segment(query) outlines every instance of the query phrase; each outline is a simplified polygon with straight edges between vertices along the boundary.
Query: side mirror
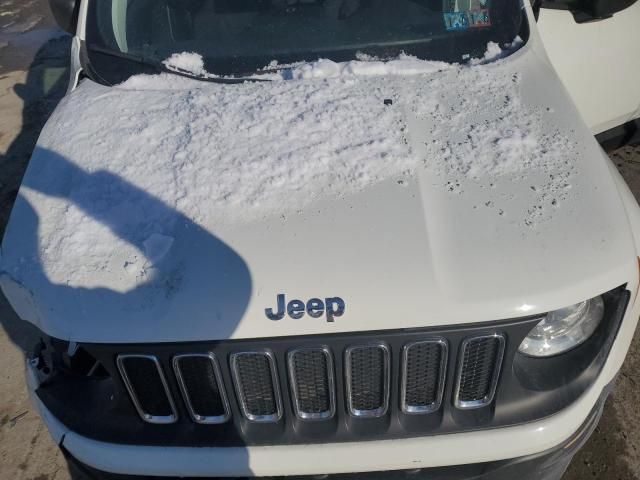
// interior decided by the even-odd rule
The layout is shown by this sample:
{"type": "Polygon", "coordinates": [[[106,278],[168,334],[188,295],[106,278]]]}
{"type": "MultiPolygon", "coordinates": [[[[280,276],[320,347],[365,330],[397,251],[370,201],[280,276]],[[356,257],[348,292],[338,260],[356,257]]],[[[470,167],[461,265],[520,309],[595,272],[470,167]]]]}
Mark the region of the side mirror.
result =
{"type": "Polygon", "coordinates": [[[590,17],[594,20],[602,19],[611,17],[614,14],[625,9],[633,4],[637,0],[584,0],[580,2],[587,17],[590,17]]]}
{"type": "Polygon", "coordinates": [[[637,0],[542,0],[541,4],[542,8],[569,10],[573,15],[576,23],[583,23],[605,19],[610,17],[614,14],[625,9],[633,4],[637,0]]]}
{"type": "Polygon", "coordinates": [[[76,35],[76,30],[78,18],[78,14],[80,5],[80,0],[49,0],[49,5],[55,19],[60,28],[61,28],[72,35],[76,35]]]}

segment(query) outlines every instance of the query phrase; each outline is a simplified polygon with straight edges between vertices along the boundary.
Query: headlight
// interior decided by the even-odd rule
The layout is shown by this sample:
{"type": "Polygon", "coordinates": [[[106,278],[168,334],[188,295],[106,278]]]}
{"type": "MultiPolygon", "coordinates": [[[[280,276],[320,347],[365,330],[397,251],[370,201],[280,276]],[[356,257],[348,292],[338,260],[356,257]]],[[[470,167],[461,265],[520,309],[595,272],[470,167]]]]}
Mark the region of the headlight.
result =
{"type": "Polygon", "coordinates": [[[593,333],[603,318],[604,312],[604,304],[602,298],[600,296],[574,305],[551,312],[529,332],[519,347],[519,351],[524,354],[535,357],[547,357],[563,353],[576,347],[586,341],[593,333]]]}

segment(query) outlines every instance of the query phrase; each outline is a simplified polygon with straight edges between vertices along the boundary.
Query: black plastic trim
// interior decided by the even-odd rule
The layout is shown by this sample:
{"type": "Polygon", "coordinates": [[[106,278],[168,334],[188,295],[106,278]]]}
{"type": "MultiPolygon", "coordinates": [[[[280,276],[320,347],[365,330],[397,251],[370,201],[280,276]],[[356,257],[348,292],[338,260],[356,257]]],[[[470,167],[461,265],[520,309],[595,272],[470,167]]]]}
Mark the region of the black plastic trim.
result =
{"type": "MultiPolygon", "coordinates": [[[[613,382],[605,388],[588,416],[579,429],[569,438],[561,444],[538,454],[499,461],[421,469],[358,473],[336,474],[319,476],[253,477],[265,480],[316,480],[320,478],[327,480],[472,480],[557,480],[564,472],[575,454],[587,441],[597,426],[602,414],[605,402],[613,387],[613,382]]],[[[74,457],[62,446],[62,450],[74,480],[191,480],[185,477],[156,477],[115,474],[97,470],[84,464],[74,457]]],[[[206,480],[206,478],[200,477],[196,480],[206,480]]]]}
{"type": "Polygon", "coordinates": [[[59,27],[72,35],[75,35],[77,27],[80,6],[81,0],[49,0],[49,7],[59,27]]]}
{"type": "Polygon", "coordinates": [[[574,17],[574,21],[579,24],[604,20],[610,18],[615,14],[628,8],[634,4],[637,0],[542,0],[538,2],[539,8],[558,10],[569,10],[574,17]]]}
{"type": "Polygon", "coordinates": [[[522,340],[539,320],[540,316],[474,325],[435,328],[208,342],[126,345],[84,344],[80,345],[101,363],[110,375],[101,380],[58,374],[36,391],[51,413],[70,429],[81,435],[107,442],[173,446],[228,446],[321,443],[402,438],[503,427],[538,420],[558,412],[576,400],[596,379],[609,353],[625,311],[629,295],[623,286],[605,294],[605,318],[590,339],[567,354],[547,359],[529,359],[517,353],[517,349],[522,340]],[[166,372],[170,372],[173,355],[198,352],[213,352],[220,361],[222,380],[229,395],[231,421],[218,425],[199,425],[192,422],[182,401],[175,376],[167,374],[167,382],[177,402],[179,420],[173,425],[147,425],[138,417],[115,367],[115,355],[131,353],[156,355],[166,372]],[[405,343],[432,338],[446,338],[449,344],[445,391],[441,408],[429,415],[405,415],[400,408],[401,351],[405,343]],[[297,418],[293,409],[287,373],[287,352],[294,348],[325,345],[332,353],[336,375],[336,414],[326,421],[306,422],[297,418]],[[383,341],[391,351],[389,409],[381,418],[356,418],[348,414],[345,398],[344,367],[344,351],[350,345],[383,341]],[[258,424],[246,420],[239,409],[228,365],[230,353],[265,348],[274,352],[282,398],[283,416],[279,421],[268,424],[258,424]],[[494,402],[481,408],[465,411],[455,408],[453,398],[456,368],[451,368],[458,358],[460,344],[466,337],[502,333],[506,339],[503,365],[494,402]]]}
{"type": "Polygon", "coordinates": [[[640,118],[639,118],[600,133],[595,136],[597,140],[605,151],[609,152],[626,145],[631,145],[640,144],[640,118]]]}

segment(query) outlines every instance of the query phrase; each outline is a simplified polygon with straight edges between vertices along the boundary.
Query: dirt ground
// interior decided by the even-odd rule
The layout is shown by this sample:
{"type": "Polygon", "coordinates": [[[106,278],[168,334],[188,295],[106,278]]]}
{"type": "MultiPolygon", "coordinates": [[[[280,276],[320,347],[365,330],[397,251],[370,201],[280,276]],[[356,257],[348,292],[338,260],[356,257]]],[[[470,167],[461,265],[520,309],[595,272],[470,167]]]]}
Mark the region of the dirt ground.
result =
{"type": "MultiPolygon", "coordinates": [[[[69,40],[55,26],[44,0],[0,0],[0,239],[29,157],[41,128],[66,89],[69,40]]],[[[23,376],[25,354],[33,344],[36,332],[18,319],[0,292],[0,473],[0,480],[66,480],[70,478],[65,462],[36,413],[29,404],[23,376]]],[[[610,480],[640,480],[640,335],[637,334],[614,391],[608,401],[600,424],[591,439],[575,458],[565,476],[565,480],[603,479],[610,480]]],[[[640,147],[626,147],[610,154],[638,199],[640,197],[640,147]]]]}

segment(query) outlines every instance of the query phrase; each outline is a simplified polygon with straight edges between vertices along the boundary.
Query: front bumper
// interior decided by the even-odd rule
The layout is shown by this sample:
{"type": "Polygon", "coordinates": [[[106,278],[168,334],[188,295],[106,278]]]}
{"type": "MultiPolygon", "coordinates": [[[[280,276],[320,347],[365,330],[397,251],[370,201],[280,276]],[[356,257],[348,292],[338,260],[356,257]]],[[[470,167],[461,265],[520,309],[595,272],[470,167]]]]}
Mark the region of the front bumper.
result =
{"type": "MultiPolygon", "coordinates": [[[[55,440],[67,454],[72,467],[84,473],[85,478],[129,478],[137,476],[184,477],[236,477],[338,474],[338,478],[347,472],[386,472],[383,478],[389,478],[391,470],[405,470],[392,475],[418,475],[418,469],[429,474],[426,478],[471,479],[560,478],[576,450],[584,443],[595,427],[610,389],[610,383],[622,362],[635,322],[624,323],[627,331],[616,340],[626,344],[622,351],[614,349],[605,368],[595,384],[576,402],[559,413],[543,420],[516,426],[482,431],[404,439],[333,444],[215,448],[166,447],[114,444],[96,441],[71,432],[52,415],[34,394],[32,398],[55,440]]],[[[32,392],[36,376],[28,375],[32,392]]]]}
{"type": "MultiPolygon", "coordinates": [[[[80,465],[88,466],[89,471],[101,471],[124,475],[195,477],[260,477],[294,475],[331,475],[355,472],[384,472],[404,470],[417,471],[446,472],[445,478],[516,478],[516,466],[538,458],[536,468],[555,473],[566,468],[575,450],[565,446],[580,445],[593,429],[582,426],[595,425],[611,383],[622,365],[632,339],[640,309],[640,303],[633,295],[607,358],[597,378],[579,398],[557,413],[536,421],[500,428],[420,437],[335,443],[221,447],[197,447],[123,444],[94,440],[70,430],[48,410],[35,393],[38,386],[37,376],[30,365],[27,373],[33,400],[56,442],[80,465]],[[491,471],[494,476],[501,471],[510,472],[507,476],[481,477],[491,471]],[[563,451],[560,456],[548,454],[563,451]]],[[[532,468],[528,463],[524,474],[518,474],[523,480],[532,468]]],[[[541,477],[539,472],[535,478],[557,478],[552,476],[541,477]]]]}
{"type": "MultiPolygon", "coordinates": [[[[335,474],[321,477],[330,480],[354,480],[360,478],[394,480],[509,480],[516,478],[523,480],[560,480],[576,452],[583,446],[595,429],[602,414],[604,405],[613,384],[609,385],[605,390],[582,426],[568,439],[560,445],[543,453],[514,459],[463,465],[405,470],[341,474],[335,474]]],[[[98,470],[81,462],[63,447],[63,451],[73,478],[77,480],[143,480],[142,476],[116,474],[98,470]]],[[[289,480],[318,478],[318,476],[310,477],[285,477],[289,480]]],[[[148,475],[143,478],[149,480],[148,475]]],[[[279,478],[277,477],[262,477],[266,478],[279,478]]]]}

